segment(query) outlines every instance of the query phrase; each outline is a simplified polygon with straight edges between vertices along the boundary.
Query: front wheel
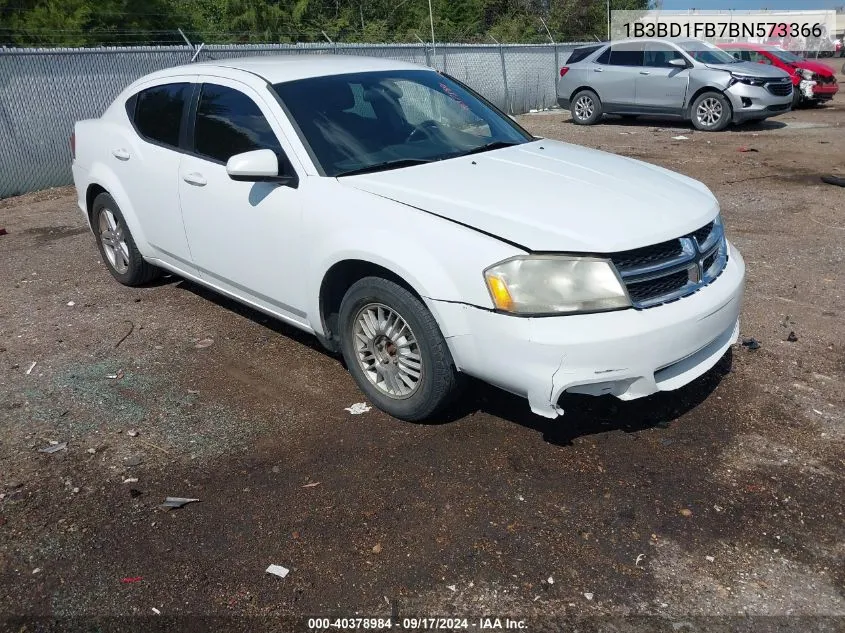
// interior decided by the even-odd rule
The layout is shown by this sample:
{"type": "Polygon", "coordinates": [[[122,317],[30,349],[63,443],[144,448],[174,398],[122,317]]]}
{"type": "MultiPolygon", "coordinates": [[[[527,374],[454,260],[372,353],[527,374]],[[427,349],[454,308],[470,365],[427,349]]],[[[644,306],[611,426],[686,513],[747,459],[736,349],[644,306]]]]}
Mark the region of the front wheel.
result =
{"type": "Polygon", "coordinates": [[[795,109],[798,108],[802,101],[802,95],[801,91],[796,84],[793,88],[793,93],[792,100],[791,109],[795,109]]]}
{"type": "Polygon", "coordinates": [[[592,125],[598,122],[602,115],[602,104],[597,94],[591,90],[582,90],[574,95],[572,99],[570,109],[573,122],[579,125],[592,125]]]}
{"type": "Polygon", "coordinates": [[[691,119],[695,128],[702,131],[719,131],[725,128],[730,123],[732,112],[728,99],[722,94],[718,92],[705,92],[696,98],[691,107],[691,119]]]}
{"type": "Polygon", "coordinates": [[[421,300],[399,284],[379,277],[366,277],[351,285],[341,303],[339,317],[341,332],[341,350],[348,369],[359,387],[378,408],[397,418],[409,421],[419,421],[429,419],[448,405],[458,391],[459,377],[446,343],[433,316],[421,300]]]}

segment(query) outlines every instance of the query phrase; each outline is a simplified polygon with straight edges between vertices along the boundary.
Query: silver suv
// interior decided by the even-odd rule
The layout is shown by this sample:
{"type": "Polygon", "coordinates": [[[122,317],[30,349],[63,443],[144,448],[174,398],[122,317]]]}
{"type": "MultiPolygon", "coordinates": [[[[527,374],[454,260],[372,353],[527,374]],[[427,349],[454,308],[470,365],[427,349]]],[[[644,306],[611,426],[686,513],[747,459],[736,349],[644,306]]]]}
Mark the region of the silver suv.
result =
{"type": "Polygon", "coordinates": [[[707,131],[723,130],[728,124],[775,116],[791,110],[793,84],[787,72],[776,67],[740,61],[713,45],[699,40],[636,39],[593,45],[574,50],[560,72],[557,94],[559,105],[570,110],[575,124],[589,125],[598,122],[604,114],[616,114],[625,116],[656,115],[690,120],[697,129],[707,131]]]}

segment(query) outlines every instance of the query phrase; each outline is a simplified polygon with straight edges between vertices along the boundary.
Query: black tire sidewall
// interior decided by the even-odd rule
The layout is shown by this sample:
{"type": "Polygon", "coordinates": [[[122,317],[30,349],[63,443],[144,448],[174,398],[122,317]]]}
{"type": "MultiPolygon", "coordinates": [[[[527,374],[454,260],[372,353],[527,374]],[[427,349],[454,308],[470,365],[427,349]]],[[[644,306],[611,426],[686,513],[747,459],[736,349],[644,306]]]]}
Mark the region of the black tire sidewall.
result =
{"type": "Polygon", "coordinates": [[[572,97],[570,111],[573,122],[578,125],[593,125],[602,117],[602,104],[597,94],[591,90],[586,89],[579,91],[572,97]],[[583,96],[587,96],[592,100],[594,108],[592,116],[586,119],[578,119],[575,114],[575,105],[578,99],[583,96]]]}
{"type": "Polygon", "coordinates": [[[791,107],[792,110],[797,109],[801,105],[802,101],[802,95],[799,87],[794,85],[793,88],[793,97],[791,107]]]}
{"type": "Polygon", "coordinates": [[[720,92],[714,91],[709,91],[703,93],[696,98],[691,107],[690,118],[695,128],[701,131],[715,132],[723,130],[729,125],[732,118],[732,107],[728,98],[720,92]],[[709,127],[701,126],[698,122],[696,112],[700,102],[711,97],[718,99],[722,106],[722,117],[716,125],[709,127]]]}
{"type": "Polygon", "coordinates": [[[91,220],[92,228],[103,263],[115,279],[123,285],[134,286],[145,282],[149,276],[148,266],[138,250],[121,210],[111,195],[107,193],[101,193],[96,197],[92,206],[91,220]],[[100,237],[99,226],[99,220],[102,210],[107,208],[112,211],[117,222],[122,225],[125,233],[125,239],[129,252],[129,264],[126,273],[119,273],[110,264],[100,237]]]}
{"type": "Polygon", "coordinates": [[[341,350],[348,370],[368,399],[380,409],[397,418],[410,421],[422,421],[443,408],[450,400],[454,387],[456,371],[444,339],[431,313],[419,299],[398,284],[378,277],[367,277],[352,285],[342,300],[338,319],[341,341],[341,350]],[[354,347],[352,330],[356,316],[363,307],[371,303],[380,303],[389,307],[399,314],[411,328],[418,345],[423,369],[419,389],[411,396],[404,399],[394,399],[383,393],[367,378],[360,366],[354,347]],[[437,375],[437,372],[453,373],[451,375],[437,375]]]}

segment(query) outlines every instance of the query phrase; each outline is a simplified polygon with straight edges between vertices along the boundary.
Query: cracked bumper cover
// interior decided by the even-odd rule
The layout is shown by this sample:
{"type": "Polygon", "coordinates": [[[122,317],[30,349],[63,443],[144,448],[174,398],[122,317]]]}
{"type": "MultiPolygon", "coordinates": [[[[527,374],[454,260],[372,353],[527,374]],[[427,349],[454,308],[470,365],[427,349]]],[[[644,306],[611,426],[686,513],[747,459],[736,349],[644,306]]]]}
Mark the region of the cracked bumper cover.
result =
{"type": "Polygon", "coordinates": [[[738,338],[738,320],[744,285],[745,268],[740,253],[731,246],[727,267],[714,282],[694,294],[671,303],[645,310],[624,310],[604,313],[538,318],[521,318],[463,305],[445,305],[436,301],[440,318],[464,320],[467,333],[449,338],[449,345],[458,368],[468,374],[528,399],[532,412],[552,418],[562,414],[557,402],[565,391],[597,395],[610,394],[626,400],[680,388],[711,369],[738,338]]]}

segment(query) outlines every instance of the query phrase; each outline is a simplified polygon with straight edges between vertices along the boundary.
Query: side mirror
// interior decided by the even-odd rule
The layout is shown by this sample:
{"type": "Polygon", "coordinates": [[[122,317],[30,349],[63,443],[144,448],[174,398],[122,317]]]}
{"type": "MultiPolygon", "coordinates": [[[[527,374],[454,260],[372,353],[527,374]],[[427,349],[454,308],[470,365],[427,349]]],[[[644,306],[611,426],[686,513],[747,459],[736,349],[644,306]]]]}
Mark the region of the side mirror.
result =
{"type": "Polygon", "coordinates": [[[280,159],[275,152],[269,149],[262,149],[242,153],[231,156],[227,162],[226,169],[231,180],[249,182],[269,182],[296,187],[298,183],[298,178],[286,159],[280,159]]]}
{"type": "Polygon", "coordinates": [[[674,58],[668,61],[669,65],[673,66],[674,67],[681,67],[685,68],[687,67],[687,63],[684,59],[678,58],[674,58]]]}

